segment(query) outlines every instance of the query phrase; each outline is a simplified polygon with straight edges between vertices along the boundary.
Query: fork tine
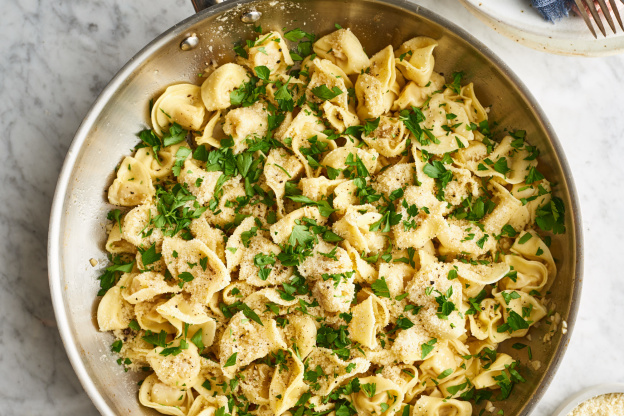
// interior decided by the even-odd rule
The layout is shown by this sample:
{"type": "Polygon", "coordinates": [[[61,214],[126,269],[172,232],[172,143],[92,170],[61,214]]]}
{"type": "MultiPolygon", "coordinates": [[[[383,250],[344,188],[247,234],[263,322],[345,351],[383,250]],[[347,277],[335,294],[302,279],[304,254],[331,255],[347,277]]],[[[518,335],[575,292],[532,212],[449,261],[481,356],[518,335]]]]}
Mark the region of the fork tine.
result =
{"type": "Polygon", "coordinates": [[[620,26],[624,31],[624,25],[621,18],[617,5],[615,0],[609,0],[613,11],[620,26]]]}
{"type": "Polygon", "coordinates": [[[590,19],[588,15],[584,5],[581,0],[574,0],[577,7],[584,21],[591,32],[596,39],[597,39],[597,35],[594,29],[590,19]]]}
{"type": "Polygon", "coordinates": [[[602,34],[606,37],[606,32],[603,24],[598,13],[593,0],[584,0],[585,5],[586,5],[590,12],[594,20],[594,21],[598,26],[602,34]]]}
{"type": "Polygon", "coordinates": [[[602,11],[608,23],[614,34],[616,33],[616,29],[610,12],[605,2],[605,0],[598,0],[599,3],[602,11]]]}

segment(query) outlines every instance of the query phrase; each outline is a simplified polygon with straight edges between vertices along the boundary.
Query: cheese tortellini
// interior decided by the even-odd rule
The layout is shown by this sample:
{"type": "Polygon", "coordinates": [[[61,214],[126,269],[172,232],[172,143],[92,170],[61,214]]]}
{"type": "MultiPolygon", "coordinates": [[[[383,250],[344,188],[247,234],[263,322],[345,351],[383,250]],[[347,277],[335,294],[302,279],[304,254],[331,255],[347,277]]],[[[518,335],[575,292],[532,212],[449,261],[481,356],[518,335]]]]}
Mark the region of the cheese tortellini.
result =
{"type": "Polygon", "coordinates": [[[151,129],[142,130],[135,155],[123,157],[106,195],[112,206],[105,247],[112,261],[101,277],[97,321],[100,330],[113,332],[112,348],[124,369],[149,371],[138,392],[141,405],[175,416],[285,416],[309,414],[384,416],[467,416],[473,414],[472,397],[505,398],[524,375],[516,357],[497,351],[500,343],[527,336],[535,325],[546,325],[554,307],[545,296],[558,272],[551,248],[552,235],[565,233],[565,207],[537,166],[539,150],[528,143],[524,131],[507,131],[503,137],[491,133],[486,102],[478,100],[478,83],[464,82],[460,72],[446,78],[434,70],[438,40],[420,36],[368,55],[352,30],[343,28],[318,38],[300,29],[267,32],[236,47],[237,60],[209,71],[202,84],[183,83],[170,86],[156,99],[150,116],[151,129]]]}

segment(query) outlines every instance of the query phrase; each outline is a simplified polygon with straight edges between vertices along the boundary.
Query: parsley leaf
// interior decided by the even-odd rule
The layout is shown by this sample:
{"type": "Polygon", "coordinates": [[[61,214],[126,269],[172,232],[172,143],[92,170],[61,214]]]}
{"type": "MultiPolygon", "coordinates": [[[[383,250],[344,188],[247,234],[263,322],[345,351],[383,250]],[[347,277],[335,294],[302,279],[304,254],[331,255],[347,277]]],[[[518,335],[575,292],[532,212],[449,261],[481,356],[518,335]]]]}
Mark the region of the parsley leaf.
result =
{"type": "Polygon", "coordinates": [[[237,55],[242,57],[242,58],[246,59],[249,57],[247,52],[242,45],[235,45],[233,49],[237,55]]]}
{"type": "Polygon", "coordinates": [[[134,266],[134,261],[128,263],[124,263],[119,256],[112,256],[110,259],[112,264],[106,268],[104,273],[97,279],[100,280],[100,289],[97,295],[102,296],[111,288],[116,284],[119,278],[122,273],[127,273],[131,272],[134,266]]]}
{"type": "MultiPolygon", "coordinates": [[[[381,219],[373,223],[369,227],[369,231],[376,231],[380,230],[383,232],[389,232],[392,226],[399,224],[402,218],[402,215],[393,211],[394,210],[390,209],[384,213],[381,219]]],[[[395,206],[391,205],[390,207],[392,208],[395,206]]]]}
{"type": "Polygon", "coordinates": [[[437,379],[439,380],[443,379],[447,377],[454,372],[453,371],[450,367],[449,369],[444,370],[443,372],[438,375],[437,379]]]}
{"type": "Polygon", "coordinates": [[[521,297],[520,296],[516,291],[512,291],[511,293],[504,291],[500,293],[508,306],[510,302],[510,301],[514,299],[518,299],[521,297]]]}
{"type": "Polygon", "coordinates": [[[510,224],[505,224],[507,225],[503,226],[501,233],[502,236],[507,236],[513,238],[518,234],[515,230],[510,224]]]}
{"type": "Polygon", "coordinates": [[[268,81],[269,79],[270,74],[270,70],[268,67],[264,66],[255,66],[254,70],[256,74],[261,80],[268,81]]]}
{"type": "Polygon", "coordinates": [[[248,230],[241,233],[241,240],[244,246],[245,247],[249,247],[249,245],[251,238],[257,235],[258,227],[254,226],[248,230]]]}
{"type": "Polygon", "coordinates": [[[380,121],[380,117],[376,118],[378,119],[373,119],[367,120],[363,129],[363,134],[366,136],[370,135],[372,132],[378,128],[380,121]]]}
{"type": "Polygon", "coordinates": [[[314,241],[314,237],[307,227],[303,225],[294,225],[293,229],[289,238],[288,242],[292,247],[298,244],[304,246],[310,242],[314,241]]]}
{"type": "Polygon", "coordinates": [[[421,359],[423,360],[432,352],[435,347],[437,340],[436,338],[432,338],[432,339],[425,343],[421,345],[421,359]]]}
{"type": "Polygon", "coordinates": [[[322,237],[324,241],[329,242],[339,242],[344,240],[343,238],[333,232],[328,230],[323,233],[322,237]]]}
{"type": "Polygon", "coordinates": [[[461,82],[464,75],[463,71],[459,71],[461,72],[454,72],[452,73],[453,79],[453,83],[449,84],[444,85],[449,88],[458,95],[461,94],[461,82]]]}
{"type": "Polygon", "coordinates": [[[536,223],[543,231],[551,231],[555,234],[563,234],[566,232],[565,221],[565,205],[561,199],[553,196],[551,201],[538,208],[537,211],[536,223]]]}
{"type": "Polygon", "coordinates": [[[111,351],[114,352],[119,353],[121,350],[124,342],[118,339],[114,341],[111,346],[111,351]]]}
{"type": "Polygon", "coordinates": [[[194,276],[189,272],[183,272],[178,275],[178,277],[179,279],[184,282],[189,282],[193,280],[194,280],[194,276]]]}
{"type": "Polygon", "coordinates": [[[308,197],[301,195],[292,195],[286,197],[296,202],[306,205],[318,206],[320,214],[324,217],[327,217],[337,210],[332,208],[328,201],[326,200],[317,201],[313,200],[308,197]]]}
{"type": "Polygon", "coordinates": [[[384,277],[382,277],[378,279],[371,285],[371,287],[375,295],[381,297],[391,298],[390,292],[384,277]]]}
{"type": "Polygon", "coordinates": [[[324,101],[330,100],[342,94],[344,92],[335,85],[331,90],[325,85],[319,85],[319,86],[312,88],[312,93],[317,97],[324,101]]]}
{"type": "Polygon", "coordinates": [[[436,290],[438,294],[435,299],[438,304],[437,315],[440,319],[446,319],[455,309],[456,311],[456,306],[450,299],[453,293],[453,288],[451,285],[446,292],[442,293],[436,290]]]}
{"type": "Polygon", "coordinates": [[[167,356],[171,355],[176,356],[182,352],[182,350],[188,349],[188,345],[189,345],[187,341],[183,339],[180,339],[180,342],[178,346],[169,347],[164,349],[160,352],[160,355],[167,356]]]}
{"type": "Polygon", "coordinates": [[[138,249],[141,255],[141,260],[144,266],[150,265],[151,264],[159,260],[162,256],[162,254],[156,252],[156,243],[155,243],[146,250],[143,250],[139,247],[138,249]]]}
{"type": "Polygon", "coordinates": [[[507,322],[505,324],[501,325],[497,328],[497,333],[507,332],[512,333],[515,331],[529,328],[529,323],[520,315],[516,311],[510,310],[507,318],[507,322]]]}
{"type": "Polygon", "coordinates": [[[163,143],[164,147],[166,147],[177,144],[185,140],[188,133],[188,131],[184,129],[178,124],[175,121],[170,127],[168,132],[163,135],[163,143]]]}
{"type": "Polygon", "coordinates": [[[396,324],[396,328],[403,329],[408,329],[413,327],[414,323],[406,317],[402,315],[397,319],[396,324]]]}
{"type": "Polygon", "coordinates": [[[296,42],[302,40],[300,39],[306,38],[309,40],[313,40],[315,39],[315,35],[311,34],[300,29],[299,28],[295,28],[295,29],[288,31],[284,33],[284,38],[291,41],[296,42]]]}
{"type": "Polygon", "coordinates": [[[161,186],[157,186],[156,197],[156,206],[158,213],[151,221],[154,226],[163,230],[163,234],[170,237],[174,236],[188,227],[193,219],[200,217],[203,212],[208,208],[200,207],[195,198],[186,187],[180,184],[176,184],[173,188],[167,189],[161,186]]]}
{"type": "Polygon", "coordinates": [[[483,288],[475,298],[469,298],[469,304],[471,305],[469,309],[464,313],[467,315],[473,315],[477,313],[477,312],[481,310],[481,306],[480,305],[487,295],[487,292],[483,288]]]}
{"type": "Polygon", "coordinates": [[[202,334],[203,336],[203,328],[201,328],[191,337],[191,342],[196,345],[200,352],[205,348],[203,341],[202,334]]]}
{"type": "Polygon", "coordinates": [[[435,179],[438,185],[439,189],[437,197],[441,201],[444,197],[444,190],[448,184],[453,178],[452,171],[446,169],[442,162],[436,160],[426,164],[423,169],[423,172],[428,176],[435,179]]]}
{"type": "Polygon", "coordinates": [[[189,148],[182,146],[177,151],[175,157],[175,162],[172,168],[173,175],[177,177],[181,174],[180,173],[185,161],[190,154],[191,154],[191,150],[189,148]]]}
{"type": "Polygon", "coordinates": [[[376,393],[376,383],[365,383],[367,384],[362,384],[360,387],[365,393],[367,397],[372,398],[376,393]]]}
{"type": "Polygon", "coordinates": [[[531,166],[527,175],[525,178],[525,182],[528,184],[532,184],[533,183],[541,180],[545,178],[534,166],[531,166]]]}
{"type": "Polygon", "coordinates": [[[237,302],[235,303],[240,304],[236,307],[243,312],[244,316],[245,316],[255,322],[262,326],[264,326],[262,321],[255,311],[254,311],[246,304],[242,302],[237,302]]]}
{"type": "Polygon", "coordinates": [[[107,219],[111,221],[115,221],[118,224],[120,233],[122,233],[121,216],[121,212],[118,208],[113,210],[109,211],[107,215],[107,219]]]}
{"type": "Polygon", "coordinates": [[[225,365],[222,367],[228,367],[232,366],[236,364],[237,352],[235,352],[227,359],[225,365]]]}
{"type": "Polygon", "coordinates": [[[140,139],[142,143],[140,143],[134,148],[137,149],[145,147],[150,147],[152,150],[154,155],[160,163],[160,161],[158,158],[158,153],[163,146],[162,139],[157,136],[153,130],[149,129],[145,129],[137,134],[140,139]]]}
{"type": "Polygon", "coordinates": [[[512,170],[508,166],[508,165],[506,157],[502,157],[496,161],[493,165],[493,168],[495,171],[504,175],[505,175],[512,170]]]}
{"type": "Polygon", "coordinates": [[[432,143],[439,143],[439,140],[435,138],[431,131],[422,128],[420,124],[425,120],[425,117],[421,110],[413,106],[412,106],[411,110],[401,110],[399,118],[414,137],[423,147],[432,143]]]}
{"type": "Polygon", "coordinates": [[[346,326],[341,326],[337,329],[322,324],[317,333],[316,341],[318,346],[330,349],[340,358],[344,360],[349,359],[350,355],[348,348],[351,345],[351,341],[349,337],[349,333],[346,326]]]}
{"type": "Polygon", "coordinates": [[[254,256],[254,264],[259,270],[258,274],[261,280],[265,281],[269,276],[273,268],[267,266],[274,265],[276,261],[273,253],[266,255],[262,253],[259,253],[254,256]]]}
{"type": "Polygon", "coordinates": [[[518,241],[519,244],[524,244],[530,240],[533,236],[532,234],[527,232],[527,233],[524,234],[518,241]]]}
{"type": "Polygon", "coordinates": [[[166,341],[167,333],[163,330],[158,333],[154,333],[148,329],[145,335],[141,338],[146,342],[154,345],[160,347],[165,348],[167,344],[166,341]]]}

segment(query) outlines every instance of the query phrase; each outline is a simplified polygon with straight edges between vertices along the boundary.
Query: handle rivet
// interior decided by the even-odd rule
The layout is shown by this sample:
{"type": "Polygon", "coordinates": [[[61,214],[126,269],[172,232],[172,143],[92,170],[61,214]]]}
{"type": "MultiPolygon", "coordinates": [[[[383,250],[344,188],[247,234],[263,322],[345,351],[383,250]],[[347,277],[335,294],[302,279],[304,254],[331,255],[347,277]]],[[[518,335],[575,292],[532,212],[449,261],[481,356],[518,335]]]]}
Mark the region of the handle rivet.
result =
{"type": "Polygon", "coordinates": [[[241,17],[241,21],[244,23],[254,23],[258,21],[261,17],[263,13],[254,10],[244,13],[241,17]]]}
{"type": "Polygon", "coordinates": [[[193,49],[199,45],[199,39],[195,33],[194,33],[184,39],[180,44],[180,49],[184,51],[192,50],[193,49]]]}

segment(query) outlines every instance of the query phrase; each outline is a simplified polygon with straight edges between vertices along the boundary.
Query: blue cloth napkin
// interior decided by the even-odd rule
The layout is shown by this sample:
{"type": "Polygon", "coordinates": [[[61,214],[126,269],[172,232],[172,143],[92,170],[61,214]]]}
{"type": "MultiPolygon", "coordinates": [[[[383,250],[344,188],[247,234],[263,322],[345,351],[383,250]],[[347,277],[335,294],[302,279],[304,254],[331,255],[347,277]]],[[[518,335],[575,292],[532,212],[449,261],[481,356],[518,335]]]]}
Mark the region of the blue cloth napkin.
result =
{"type": "Polygon", "coordinates": [[[570,10],[572,6],[573,2],[572,0],[531,0],[533,6],[547,21],[554,22],[564,17],[567,17],[570,10]]]}

